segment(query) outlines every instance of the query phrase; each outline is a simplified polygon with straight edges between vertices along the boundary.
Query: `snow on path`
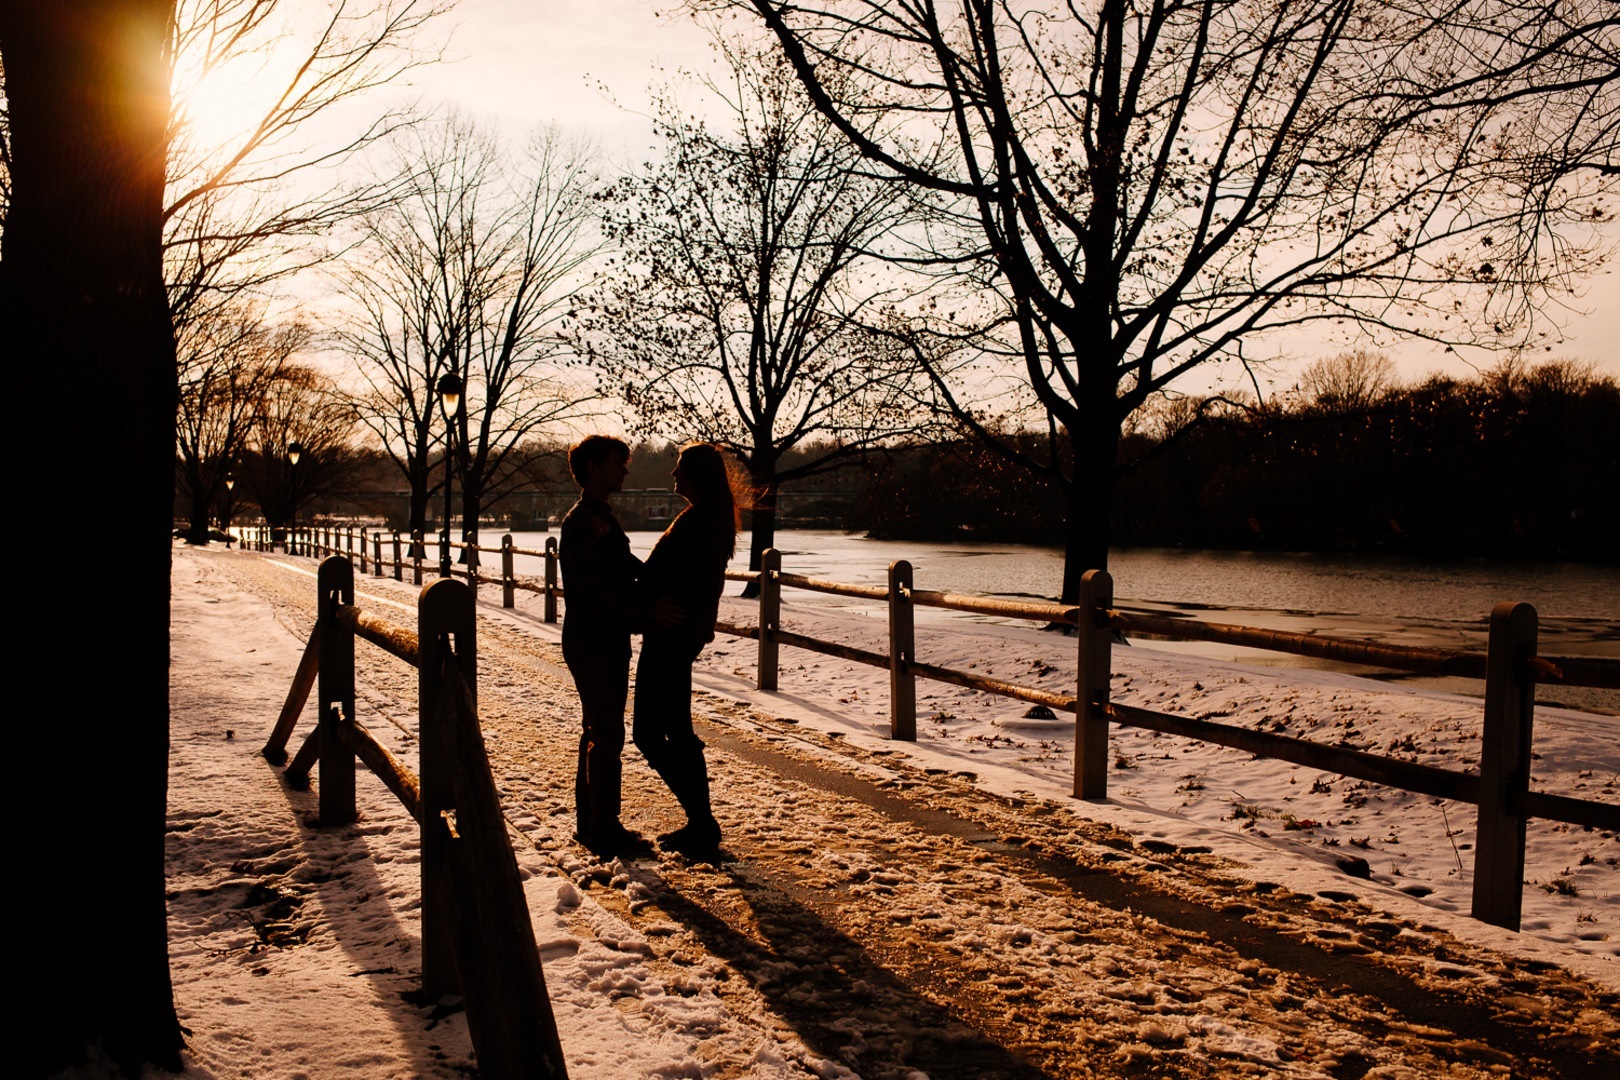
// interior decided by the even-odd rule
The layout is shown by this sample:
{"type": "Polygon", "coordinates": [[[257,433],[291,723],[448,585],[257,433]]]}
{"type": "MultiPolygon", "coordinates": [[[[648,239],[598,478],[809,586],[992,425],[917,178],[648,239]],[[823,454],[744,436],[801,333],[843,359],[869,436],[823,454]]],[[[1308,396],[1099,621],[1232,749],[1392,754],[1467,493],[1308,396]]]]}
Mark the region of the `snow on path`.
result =
{"type": "MultiPolygon", "coordinates": [[[[474,1065],[464,1017],[454,1004],[414,1002],[419,973],[419,874],[414,822],[379,782],[361,774],[358,824],[331,830],[314,829],[315,793],[290,791],[258,752],[281,707],[308,630],[307,619],[292,605],[272,606],[244,590],[233,555],[176,548],[173,582],[169,863],[171,958],[181,1022],[188,1030],[188,1077],[465,1076],[474,1065]]],[[[572,1078],[713,1076],[709,1060],[725,1060],[758,1077],[813,1075],[821,1064],[798,1043],[759,1033],[752,1018],[733,1016],[713,992],[664,993],[643,934],[600,906],[532,848],[516,847],[572,1078]]],[[[413,679],[390,671],[366,685],[358,709],[366,726],[403,759],[414,762],[413,679]]],[[[313,580],[273,569],[292,580],[313,599],[313,580]]],[[[292,745],[296,746],[314,720],[308,708],[292,745]]],[[[408,622],[397,608],[386,615],[408,622]]]]}
{"type": "MultiPolygon", "coordinates": [[[[1273,942],[1308,941],[1324,955],[1374,955],[1366,987],[1421,986],[1476,1002],[1495,994],[1544,1002],[1507,1009],[1511,1031],[1533,1021],[1575,1058],[1617,1031],[1614,999],[1547,970],[1547,958],[1605,976],[1615,954],[1572,951],[1579,935],[1513,936],[1426,908],[1401,892],[1338,875],[1318,844],[1277,844],[1277,821],[1301,783],[1242,784],[1259,809],[1247,831],[1210,813],[1203,824],[1181,817],[1197,788],[1156,809],[1129,790],[1101,807],[1069,801],[1062,725],[1024,723],[1004,700],[984,719],[954,716],[986,705],[935,687],[925,745],[901,748],[883,738],[882,673],[836,671],[820,657],[785,651],[784,694],[747,692],[749,643],[718,641],[703,665],[704,711],[724,724],[710,754],[734,863],[698,868],[667,860],[602,866],[567,844],[572,712],[551,626],[482,606],[480,707],[512,823],[559,1025],[573,1076],[876,1076],[1025,1075],[1019,1056],[1056,1075],[1315,1075],[1377,1067],[1386,1075],[1476,1075],[1471,1065],[1513,1054],[1524,1032],[1448,1051],[1416,1029],[1391,1041],[1375,995],[1341,993],[1193,930],[1078,895],[1042,871],[1069,868],[1225,913],[1227,930],[1273,942]],[[915,828],[854,800],[750,766],[748,754],[778,750],[853,772],[873,787],[1001,829],[972,841],[915,828]],[[1377,912],[1391,906],[1462,931],[1457,939],[1377,912]]],[[[465,1070],[470,1053],[460,1013],[405,1002],[414,974],[416,861],[404,814],[379,785],[362,783],[362,823],[330,832],[295,827],[314,797],[286,791],[257,754],[296,661],[314,591],[307,561],[177,550],[171,860],[177,991],[198,1069],[259,1075],[448,1075],[465,1070]],[[243,585],[251,565],[254,590],[271,586],[280,631],[243,585]]],[[[960,627],[920,646],[924,659],[959,666],[979,663],[1017,681],[1065,678],[1048,635],[963,634],[960,627]]],[[[366,665],[360,719],[411,761],[411,678],[366,665]]],[[[1167,674],[1132,673],[1132,654],[1119,681],[1243,694],[1246,676],[1198,661],[1167,674]]],[[[628,816],[647,832],[667,827],[673,810],[657,782],[628,750],[628,816]]],[[[360,603],[406,623],[414,589],[362,578],[360,603]]],[[[1288,694],[1366,694],[1328,676],[1288,694]]],[[[1607,896],[1612,927],[1613,863],[1589,890],[1607,896]]],[[[1408,807],[1376,808],[1413,829],[1408,807]]],[[[862,645],[848,619],[831,632],[862,645]]]]}

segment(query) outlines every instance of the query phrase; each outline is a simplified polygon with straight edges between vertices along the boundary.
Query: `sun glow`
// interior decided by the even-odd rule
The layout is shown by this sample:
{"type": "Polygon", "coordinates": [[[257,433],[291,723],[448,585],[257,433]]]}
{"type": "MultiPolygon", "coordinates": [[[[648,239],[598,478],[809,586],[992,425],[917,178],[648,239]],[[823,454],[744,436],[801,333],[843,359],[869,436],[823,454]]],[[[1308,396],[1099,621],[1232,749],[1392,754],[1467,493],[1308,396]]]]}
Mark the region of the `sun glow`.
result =
{"type": "Polygon", "coordinates": [[[248,142],[276,111],[279,100],[298,79],[298,58],[295,50],[274,44],[252,52],[230,56],[216,63],[183,56],[178,60],[171,84],[175,136],[199,155],[209,157],[230,152],[248,142]]]}

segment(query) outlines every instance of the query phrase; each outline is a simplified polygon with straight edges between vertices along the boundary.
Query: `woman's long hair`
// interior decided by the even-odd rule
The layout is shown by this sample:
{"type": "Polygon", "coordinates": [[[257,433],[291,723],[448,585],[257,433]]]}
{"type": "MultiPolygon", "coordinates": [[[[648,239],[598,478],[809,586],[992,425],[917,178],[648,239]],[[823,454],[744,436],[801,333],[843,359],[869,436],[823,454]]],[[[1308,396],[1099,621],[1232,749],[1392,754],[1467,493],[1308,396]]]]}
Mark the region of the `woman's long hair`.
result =
{"type": "Polygon", "coordinates": [[[723,532],[725,552],[728,558],[735,553],[736,534],[740,526],[740,513],[725,456],[717,446],[702,441],[681,446],[677,463],[691,486],[693,507],[712,519],[723,532]]]}

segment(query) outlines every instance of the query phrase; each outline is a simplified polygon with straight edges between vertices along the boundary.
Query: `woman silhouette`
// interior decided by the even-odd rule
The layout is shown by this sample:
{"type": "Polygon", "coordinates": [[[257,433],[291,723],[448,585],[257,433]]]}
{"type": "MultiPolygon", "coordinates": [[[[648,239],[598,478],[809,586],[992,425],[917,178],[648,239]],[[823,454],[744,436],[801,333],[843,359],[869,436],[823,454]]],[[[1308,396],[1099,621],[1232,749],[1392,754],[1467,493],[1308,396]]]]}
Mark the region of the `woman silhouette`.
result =
{"type": "Polygon", "coordinates": [[[647,614],[634,691],[632,740],[673,793],[688,818],[684,826],[659,837],[660,845],[695,858],[714,854],[720,842],[720,829],[712,812],[703,742],[694,733],[691,714],[691,667],[705,644],[713,639],[725,567],[734,552],[739,518],[725,462],[716,445],[695,442],[682,448],[673,472],[674,491],[689,503],[659,539],[645,562],[637,587],[647,614]]]}

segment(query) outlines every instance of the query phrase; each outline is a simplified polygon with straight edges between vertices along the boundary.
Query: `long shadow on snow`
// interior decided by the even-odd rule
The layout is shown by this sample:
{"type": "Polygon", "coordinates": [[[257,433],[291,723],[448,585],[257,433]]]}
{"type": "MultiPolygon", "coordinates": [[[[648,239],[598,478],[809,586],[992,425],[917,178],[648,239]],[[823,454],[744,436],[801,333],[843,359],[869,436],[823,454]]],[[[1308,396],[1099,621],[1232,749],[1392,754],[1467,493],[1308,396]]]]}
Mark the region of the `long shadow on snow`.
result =
{"type": "MultiPolygon", "coordinates": [[[[1375,960],[1325,949],[1243,920],[1243,912],[1215,910],[1154,889],[1150,885],[1110,871],[1081,866],[1061,857],[1002,843],[998,829],[953,812],[922,805],[851,774],[777,752],[712,725],[703,725],[703,737],[710,746],[795,780],[854,799],[892,819],[965,840],[995,855],[1012,873],[1027,877],[1033,873],[1058,883],[1088,901],[1117,910],[1130,910],[1177,929],[1201,933],[1238,953],[1322,986],[1330,994],[1347,993],[1371,996],[1402,1015],[1401,1019],[1489,1045],[1523,1062],[1536,1060],[1552,1068],[1546,1075],[1563,1080],[1613,1080],[1616,1054],[1588,1054],[1545,1038],[1539,1027],[1513,1025],[1492,1004],[1427,988],[1375,960]]],[[[1530,974],[1552,966],[1527,960],[1522,967],[1530,974]]],[[[1613,995],[1603,994],[1600,1007],[1608,1008],[1613,995]]]]}
{"type": "Polygon", "coordinates": [[[906,984],[863,947],[778,888],[751,879],[730,863],[723,863],[711,873],[720,878],[711,894],[728,892],[749,906],[764,942],[756,942],[735,928],[723,913],[683,894],[668,880],[654,882],[658,905],[698,936],[708,951],[740,971],[813,1051],[855,1070],[866,1080],[904,1076],[917,1069],[938,1080],[997,1078],[1001,1080],[1051,1080],[1049,1076],[906,984]]]}

